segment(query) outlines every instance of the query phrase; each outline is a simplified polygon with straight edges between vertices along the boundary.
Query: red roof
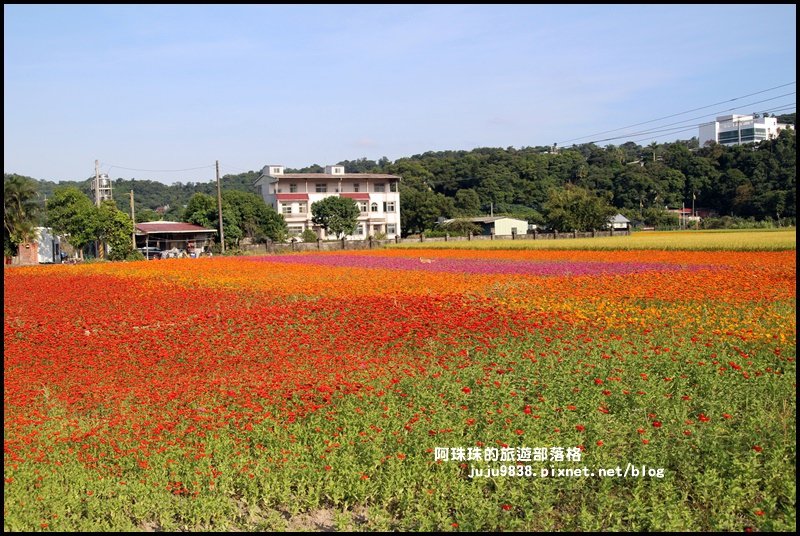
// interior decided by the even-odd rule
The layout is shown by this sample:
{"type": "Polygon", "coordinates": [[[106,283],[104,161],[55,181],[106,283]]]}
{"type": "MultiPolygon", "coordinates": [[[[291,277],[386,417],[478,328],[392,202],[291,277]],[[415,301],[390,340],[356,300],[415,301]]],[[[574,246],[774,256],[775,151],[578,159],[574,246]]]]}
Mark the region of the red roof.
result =
{"type": "Polygon", "coordinates": [[[208,229],[198,225],[182,222],[154,221],[156,222],[145,222],[136,224],[136,232],[140,234],[165,233],[201,233],[218,232],[214,229],[208,229]]]}
{"type": "Polygon", "coordinates": [[[309,200],[309,195],[306,193],[279,193],[275,194],[278,201],[309,200]]]}
{"type": "Polygon", "coordinates": [[[340,193],[341,197],[349,198],[351,199],[368,201],[369,199],[369,194],[365,192],[366,193],[340,193]]]}

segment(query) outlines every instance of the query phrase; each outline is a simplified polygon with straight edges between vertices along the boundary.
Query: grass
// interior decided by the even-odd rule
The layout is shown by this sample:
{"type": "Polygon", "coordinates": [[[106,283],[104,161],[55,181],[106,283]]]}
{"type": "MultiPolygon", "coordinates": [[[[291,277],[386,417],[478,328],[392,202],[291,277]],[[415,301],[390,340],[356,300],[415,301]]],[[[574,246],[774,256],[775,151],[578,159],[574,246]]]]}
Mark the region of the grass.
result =
{"type": "Polygon", "coordinates": [[[588,238],[540,239],[535,240],[531,239],[462,240],[411,242],[396,244],[388,244],[386,248],[399,249],[417,249],[421,248],[440,249],[523,249],[570,250],[689,250],[716,251],[726,250],[741,251],[776,251],[796,249],[796,228],[756,230],[718,230],[635,232],[629,236],[623,236],[588,238]]]}

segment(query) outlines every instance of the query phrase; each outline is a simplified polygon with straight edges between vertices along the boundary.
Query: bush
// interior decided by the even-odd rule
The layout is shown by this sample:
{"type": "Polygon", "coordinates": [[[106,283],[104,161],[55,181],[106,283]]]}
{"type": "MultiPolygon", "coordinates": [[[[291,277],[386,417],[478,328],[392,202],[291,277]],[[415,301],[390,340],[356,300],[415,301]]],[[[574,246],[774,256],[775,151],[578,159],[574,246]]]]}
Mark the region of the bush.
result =
{"type": "Polygon", "coordinates": [[[701,229],[771,229],[779,226],[772,219],[760,220],[756,220],[752,217],[748,218],[744,218],[733,216],[724,216],[715,218],[706,218],[701,221],[701,229]]]}
{"type": "Polygon", "coordinates": [[[306,228],[301,234],[300,238],[304,242],[316,242],[318,238],[317,233],[311,229],[306,228]]]}

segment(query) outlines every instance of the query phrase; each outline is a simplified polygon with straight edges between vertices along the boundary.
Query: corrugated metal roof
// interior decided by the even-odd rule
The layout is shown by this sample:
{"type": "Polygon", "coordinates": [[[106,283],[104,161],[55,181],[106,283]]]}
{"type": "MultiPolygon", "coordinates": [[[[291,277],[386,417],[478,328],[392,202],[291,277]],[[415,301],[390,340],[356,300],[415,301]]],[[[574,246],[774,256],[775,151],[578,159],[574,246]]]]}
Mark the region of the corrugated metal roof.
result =
{"type": "Polygon", "coordinates": [[[140,234],[165,233],[207,233],[211,232],[216,233],[218,230],[205,228],[198,225],[182,222],[159,221],[153,222],[144,222],[136,224],[136,232],[140,234]]]}

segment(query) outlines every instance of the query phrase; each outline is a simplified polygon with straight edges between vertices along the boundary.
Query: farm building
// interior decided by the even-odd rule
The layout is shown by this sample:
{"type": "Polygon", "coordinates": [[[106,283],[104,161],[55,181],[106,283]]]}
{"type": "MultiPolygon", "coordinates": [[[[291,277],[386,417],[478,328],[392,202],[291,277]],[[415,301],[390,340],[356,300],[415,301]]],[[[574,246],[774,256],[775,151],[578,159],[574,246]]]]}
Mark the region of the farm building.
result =
{"type": "MultiPolygon", "coordinates": [[[[479,225],[482,229],[481,234],[485,235],[506,236],[526,234],[529,226],[527,221],[503,216],[490,216],[488,217],[478,217],[466,218],[460,219],[479,225]]],[[[440,222],[445,226],[455,220],[451,219],[440,222]]]]}
{"type": "Polygon", "coordinates": [[[208,229],[201,226],[183,222],[165,221],[154,221],[150,222],[137,223],[135,227],[135,238],[137,248],[154,247],[164,251],[175,249],[189,253],[201,253],[211,242],[217,231],[216,229],[208,229]]]}
{"type": "Polygon", "coordinates": [[[623,215],[619,213],[609,219],[608,227],[614,230],[630,230],[631,221],[623,215]]]}

